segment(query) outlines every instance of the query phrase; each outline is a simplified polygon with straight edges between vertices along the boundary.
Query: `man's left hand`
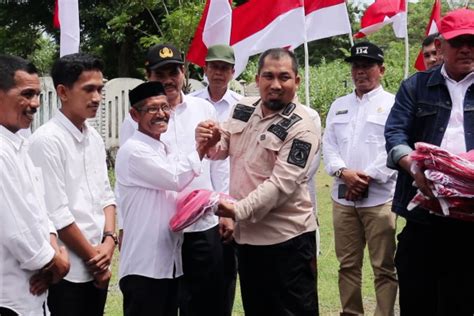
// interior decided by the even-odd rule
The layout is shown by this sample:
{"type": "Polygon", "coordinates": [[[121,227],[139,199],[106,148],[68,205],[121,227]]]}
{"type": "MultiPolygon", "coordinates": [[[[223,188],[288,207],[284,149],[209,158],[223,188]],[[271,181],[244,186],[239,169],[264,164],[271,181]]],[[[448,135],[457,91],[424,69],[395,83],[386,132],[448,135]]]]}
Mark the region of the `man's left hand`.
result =
{"type": "Polygon", "coordinates": [[[88,268],[91,273],[99,273],[103,272],[108,269],[111,264],[114,251],[115,245],[114,241],[110,238],[105,238],[103,243],[95,247],[98,252],[98,254],[89,260],[86,264],[88,268]]]}
{"type": "Polygon", "coordinates": [[[233,219],[234,221],[235,219],[235,213],[234,204],[221,200],[218,205],[218,209],[215,214],[220,217],[224,217],[233,219]]]}
{"type": "Polygon", "coordinates": [[[228,243],[232,241],[233,238],[234,224],[233,220],[228,218],[221,217],[219,220],[219,232],[221,237],[224,242],[224,243],[228,243]]]}

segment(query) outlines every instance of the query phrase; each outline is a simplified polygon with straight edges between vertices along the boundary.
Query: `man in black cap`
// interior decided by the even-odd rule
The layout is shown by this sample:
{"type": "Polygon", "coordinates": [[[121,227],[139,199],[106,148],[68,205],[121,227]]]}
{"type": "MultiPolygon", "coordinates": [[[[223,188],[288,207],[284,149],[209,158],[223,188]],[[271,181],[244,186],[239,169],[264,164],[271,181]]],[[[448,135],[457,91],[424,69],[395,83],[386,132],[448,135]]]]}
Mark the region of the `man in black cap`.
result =
{"type": "Polygon", "coordinates": [[[176,211],[177,191],[183,190],[201,172],[204,149],[198,148],[184,155],[174,153],[171,147],[161,140],[163,135],[167,130],[172,108],[168,103],[162,83],[157,82],[145,82],[129,92],[131,106],[130,115],[138,124],[138,128],[125,144],[119,149],[115,166],[120,210],[123,217],[124,233],[120,259],[120,288],[124,297],[123,303],[124,315],[177,315],[178,301],[178,278],[183,274],[181,254],[181,248],[183,236],[182,232],[174,233],[169,228],[169,221],[176,211]]]}
{"type": "Polygon", "coordinates": [[[343,311],[341,315],[364,315],[361,288],[362,264],[365,245],[367,244],[375,278],[375,286],[377,303],[374,315],[393,315],[397,288],[397,282],[394,263],[395,243],[395,217],[391,210],[391,203],[393,196],[397,173],[385,166],[387,154],[384,148],[385,142],[383,137],[385,122],[394,102],[394,96],[384,90],[380,84],[385,68],[383,64],[384,58],[382,50],[372,43],[364,42],[353,45],[350,56],[345,60],[351,64],[351,73],[355,88],[354,92],[337,99],[331,106],[327,118],[323,142],[323,154],[326,171],[335,178],[332,190],[333,215],[336,255],[340,264],[339,273],[339,284],[340,298],[343,311]]]}
{"type": "MultiPolygon", "coordinates": [[[[223,264],[223,252],[221,239],[227,239],[232,236],[233,228],[228,222],[219,222],[218,217],[209,213],[184,230],[184,240],[182,248],[184,274],[180,288],[180,313],[185,316],[196,315],[213,316],[211,315],[224,315],[223,264]]],[[[215,108],[206,100],[188,95],[184,95],[183,90],[185,78],[183,63],[180,51],[172,45],[166,44],[159,44],[150,48],[147,55],[145,65],[149,81],[158,81],[162,83],[171,108],[169,123],[169,130],[162,137],[176,154],[186,155],[195,150],[196,146],[194,135],[195,129],[199,122],[210,119],[217,120],[217,114],[215,108]]],[[[203,173],[189,184],[189,189],[204,189],[216,191],[220,190],[218,185],[227,174],[219,173],[219,169],[213,169],[209,161],[203,160],[203,173]]]]}

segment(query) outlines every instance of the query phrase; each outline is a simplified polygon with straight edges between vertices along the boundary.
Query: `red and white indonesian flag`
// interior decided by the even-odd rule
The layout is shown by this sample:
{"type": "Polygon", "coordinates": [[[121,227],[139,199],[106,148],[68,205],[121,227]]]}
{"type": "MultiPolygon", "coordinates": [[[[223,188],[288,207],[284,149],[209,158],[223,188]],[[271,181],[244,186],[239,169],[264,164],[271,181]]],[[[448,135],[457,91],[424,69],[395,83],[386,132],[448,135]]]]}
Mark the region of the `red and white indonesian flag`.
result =
{"type": "Polygon", "coordinates": [[[249,1],[233,10],[232,19],[232,28],[230,44],[234,49],[236,61],[235,68],[235,78],[245,69],[249,57],[271,48],[297,46],[304,42],[305,38],[305,25],[303,0],[287,0],[283,1],[267,0],[249,0],[249,1]]]}
{"type": "Polygon", "coordinates": [[[232,7],[231,9],[232,0],[207,0],[203,12],[201,19],[195,32],[194,37],[189,49],[187,56],[187,60],[200,66],[204,66],[207,53],[207,47],[218,44],[229,44],[230,40],[232,17],[232,7]]]}
{"type": "Polygon", "coordinates": [[[268,0],[250,0],[232,11],[228,0],[207,0],[201,20],[196,30],[195,35],[187,55],[188,60],[203,67],[208,46],[215,44],[230,44],[234,49],[236,63],[234,77],[238,76],[246,67],[249,57],[271,48],[286,47],[293,49],[305,42],[320,39],[337,35],[351,33],[351,28],[346,5],[344,0],[286,0],[282,1],[268,0]]]}
{"type": "MultiPolygon", "coordinates": [[[[438,27],[441,17],[441,5],[440,0],[435,0],[432,10],[431,14],[425,33],[426,36],[433,34],[438,33],[438,27]]],[[[414,66],[417,70],[422,71],[426,70],[423,60],[423,54],[422,49],[421,49],[415,62],[414,66]]]]}
{"type": "Polygon", "coordinates": [[[406,0],[375,0],[375,2],[367,8],[361,19],[361,28],[359,32],[354,35],[357,38],[362,38],[377,31],[387,24],[392,24],[393,29],[396,37],[403,38],[406,36],[406,25],[407,21],[406,4],[406,0]]]}
{"type": "Polygon", "coordinates": [[[307,42],[311,41],[321,39],[338,35],[351,33],[351,27],[345,0],[305,0],[305,19],[307,42]]]}
{"type": "Polygon", "coordinates": [[[56,0],[55,6],[54,25],[56,28],[60,28],[60,57],[68,54],[77,53],[79,50],[80,37],[79,16],[79,9],[78,0],[56,0]]]}

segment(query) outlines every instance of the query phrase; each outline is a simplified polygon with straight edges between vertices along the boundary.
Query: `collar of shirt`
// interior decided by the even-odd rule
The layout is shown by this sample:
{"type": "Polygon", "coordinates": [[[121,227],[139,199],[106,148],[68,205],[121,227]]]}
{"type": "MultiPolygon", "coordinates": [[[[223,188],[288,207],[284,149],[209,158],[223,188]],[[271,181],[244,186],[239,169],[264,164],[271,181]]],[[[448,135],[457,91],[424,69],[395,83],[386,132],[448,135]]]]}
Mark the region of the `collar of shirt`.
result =
{"type": "Polygon", "coordinates": [[[25,139],[21,136],[16,133],[13,133],[2,125],[0,125],[0,135],[1,135],[9,141],[11,142],[15,149],[15,150],[20,151],[21,148],[25,142],[25,139]]]}
{"type": "Polygon", "coordinates": [[[470,82],[472,84],[474,81],[474,71],[465,76],[462,80],[458,81],[456,81],[449,77],[448,73],[446,71],[445,66],[443,63],[441,70],[441,74],[445,79],[447,81],[455,85],[462,84],[470,82]]]}
{"type": "Polygon", "coordinates": [[[369,101],[384,90],[381,84],[378,87],[363,95],[362,96],[361,98],[358,97],[354,89],[353,93],[355,98],[357,102],[362,102],[366,100],[369,101]]]}
{"type": "Polygon", "coordinates": [[[179,112],[184,111],[187,106],[187,101],[188,97],[182,92],[181,91],[181,96],[182,102],[177,104],[173,109],[172,112],[181,111],[179,112]]]}
{"type": "Polygon", "coordinates": [[[63,111],[57,111],[56,117],[59,122],[71,133],[76,140],[80,143],[85,139],[88,131],[88,126],[86,121],[83,125],[83,129],[82,133],[62,112],[63,111]]]}
{"type": "Polygon", "coordinates": [[[135,134],[134,137],[139,140],[149,145],[153,149],[158,151],[163,150],[166,152],[168,152],[166,144],[160,140],[158,140],[147,135],[143,133],[138,130],[136,130],[134,134],[135,134]]]}

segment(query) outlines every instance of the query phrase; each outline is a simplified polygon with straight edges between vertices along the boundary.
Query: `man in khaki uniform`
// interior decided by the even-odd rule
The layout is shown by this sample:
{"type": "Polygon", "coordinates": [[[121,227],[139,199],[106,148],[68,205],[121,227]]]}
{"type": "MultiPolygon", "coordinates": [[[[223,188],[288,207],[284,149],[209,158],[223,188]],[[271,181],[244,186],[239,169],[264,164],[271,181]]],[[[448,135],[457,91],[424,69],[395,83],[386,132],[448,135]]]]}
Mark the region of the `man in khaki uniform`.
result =
{"type": "Polygon", "coordinates": [[[232,218],[237,222],[234,231],[238,249],[239,274],[245,315],[318,315],[318,309],[316,289],[316,254],[315,239],[316,221],[307,187],[307,170],[320,144],[320,135],[313,121],[309,116],[303,106],[294,101],[300,79],[297,74],[297,64],[293,53],[282,49],[271,49],[261,55],[256,79],[261,98],[244,98],[236,105],[231,113],[231,118],[218,128],[216,122],[208,121],[200,123],[196,130],[197,142],[205,142],[216,137],[221,137],[220,142],[207,153],[211,159],[221,159],[230,156],[230,194],[238,201],[234,204],[221,201],[217,215],[232,218]]]}

